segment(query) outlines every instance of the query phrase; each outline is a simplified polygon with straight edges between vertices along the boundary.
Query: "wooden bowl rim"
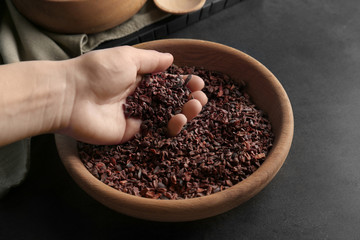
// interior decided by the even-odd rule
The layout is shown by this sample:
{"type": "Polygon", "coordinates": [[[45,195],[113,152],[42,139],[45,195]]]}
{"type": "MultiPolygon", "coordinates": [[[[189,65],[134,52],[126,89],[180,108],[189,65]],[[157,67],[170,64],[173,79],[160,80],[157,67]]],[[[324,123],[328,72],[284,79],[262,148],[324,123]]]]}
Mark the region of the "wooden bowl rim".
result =
{"type": "Polygon", "coordinates": [[[233,206],[228,206],[229,210],[238,205],[239,198],[243,197],[245,201],[251,198],[264,188],[272,179],[277,173],[283,164],[290,150],[293,137],[294,124],[292,108],[288,97],[283,87],[274,75],[263,65],[255,59],[237,49],[217,43],[202,40],[190,39],[167,39],[148,42],[135,45],[135,47],[142,48],[151,48],[156,45],[176,46],[179,44],[188,44],[193,47],[206,45],[218,51],[223,51],[237,55],[249,62],[259,71],[264,73],[271,82],[276,85],[276,89],[282,97],[283,104],[279,107],[283,108],[282,123],[283,131],[276,137],[275,142],[269,154],[264,162],[257,170],[244,180],[225,190],[206,196],[188,199],[170,200],[159,200],[140,197],[121,192],[103,183],[92,175],[85,167],[79,158],[76,146],[76,141],[66,136],[59,135],[55,135],[56,143],[61,160],[69,173],[80,186],[84,190],[90,195],[99,201],[111,208],[117,208],[114,206],[109,206],[107,200],[110,198],[119,202],[119,204],[125,204],[131,206],[143,206],[143,208],[154,209],[158,208],[171,210],[173,208],[182,209],[193,208],[209,208],[219,206],[230,201],[234,201],[233,206]],[[245,198],[241,194],[246,194],[245,198]]]}

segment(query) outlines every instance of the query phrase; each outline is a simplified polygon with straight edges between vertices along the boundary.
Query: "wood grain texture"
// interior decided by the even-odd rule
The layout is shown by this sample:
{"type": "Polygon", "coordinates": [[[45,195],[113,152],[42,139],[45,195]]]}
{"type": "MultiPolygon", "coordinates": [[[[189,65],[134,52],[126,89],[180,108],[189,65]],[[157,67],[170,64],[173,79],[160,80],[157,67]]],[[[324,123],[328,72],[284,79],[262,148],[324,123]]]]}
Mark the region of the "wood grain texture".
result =
{"type": "Polygon", "coordinates": [[[202,8],[203,5],[205,4],[206,0],[154,0],[154,4],[155,3],[157,7],[166,12],[181,15],[179,14],[184,14],[196,11],[202,8]]]}
{"type": "Polygon", "coordinates": [[[13,3],[20,13],[21,13],[32,22],[48,30],[61,33],[95,33],[109,29],[124,22],[133,16],[146,2],[146,0],[103,0],[99,1],[89,0],[74,1],[64,0],[12,0],[13,3]]]}
{"type": "Polygon", "coordinates": [[[226,190],[205,197],[183,200],[154,200],[134,196],[120,192],[102,183],[90,174],[83,165],[78,156],[75,140],[60,135],[56,135],[56,142],[60,157],[69,173],[79,185],[83,189],[91,196],[110,208],[124,214],[139,218],[157,221],[188,221],[206,218],[226,212],[248,200],[259,192],[272,180],[283,164],[290,149],[293,136],[294,124],[292,108],[288,96],[280,83],[268,69],[256,60],[236,49],[215,43],[200,40],[182,39],[172,39],[154,41],[137,45],[138,48],[153,49],[163,52],[173,53],[176,65],[192,65],[204,67],[210,70],[216,70],[228,74],[236,81],[240,81],[246,83],[246,91],[257,105],[268,114],[275,134],[275,141],[273,147],[262,166],[245,180],[226,190]]]}

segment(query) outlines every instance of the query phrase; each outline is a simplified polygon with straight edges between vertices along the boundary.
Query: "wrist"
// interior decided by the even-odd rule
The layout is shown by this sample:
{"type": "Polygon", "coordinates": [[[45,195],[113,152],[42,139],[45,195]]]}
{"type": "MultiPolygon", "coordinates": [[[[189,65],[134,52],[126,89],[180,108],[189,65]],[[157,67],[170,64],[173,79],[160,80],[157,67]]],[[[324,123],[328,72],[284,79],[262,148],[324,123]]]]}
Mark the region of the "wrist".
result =
{"type": "Polygon", "coordinates": [[[74,96],[72,83],[69,77],[69,68],[72,66],[66,61],[42,61],[40,62],[34,62],[34,72],[36,73],[33,79],[33,85],[32,94],[29,99],[29,103],[33,110],[29,114],[33,116],[39,122],[28,121],[33,124],[29,129],[34,129],[32,135],[55,132],[66,126],[67,120],[71,114],[72,110],[74,96]]]}
{"type": "Polygon", "coordinates": [[[44,61],[31,61],[5,65],[0,66],[0,88],[1,92],[0,101],[0,130],[2,134],[0,136],[0,146],[25,138],[45,133],[53,132],[62,127],[64,123],[65,116],[67,116],[71,110],[71,104],[72,98],[71,87],[67,80],[66,62],[44,61]]]}
{"type": "Polygon", "coordinates": [[[75,101],[76,91],[76,83],[74,75],[76,75],[77,71],[73,59],[57,62],[55,67],[56,75],[61,77],[56,77],[52,80],[54,80],[53,92],[54,96],[58,96],[53,100],[55,104],[51,105],[55,107],[55,109],[49,108],[49,111],[54,112],[54,120],[48,132],[65,132],[68,127],[70,123],[75,101]]]}

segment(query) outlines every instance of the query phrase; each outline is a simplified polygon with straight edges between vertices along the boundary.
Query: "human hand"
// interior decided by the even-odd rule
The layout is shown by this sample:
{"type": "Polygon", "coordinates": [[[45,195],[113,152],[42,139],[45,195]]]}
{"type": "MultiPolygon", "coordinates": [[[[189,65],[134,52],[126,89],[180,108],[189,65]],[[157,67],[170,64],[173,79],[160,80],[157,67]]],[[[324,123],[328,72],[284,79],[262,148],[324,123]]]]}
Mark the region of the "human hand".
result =
{"type": "MultiPolygon", "coordinates": [[[[149,50],[142,50],[131,47],[125,46],[104,50],[100,50],[91,52],[77,58],[69,60],[67,64],[68,87],[69,91],[68,100],[72,106],[64,115],[63,127],[57,132],[68,135],[78,140],[94,144],[117,144],[122,143],[128,140],[139,131],[141,123],[140,120],[130,118],[126,119],[123,106],[126,102],[126,98],[133,92],[144,74],[165,71],[172,63],[173,59],[172,55],[149,50]]],[[[197,79],[193,84],[199,83],[203,84],[202,80],[197,79]]],[[[192,89],[197,92],[202,88],[196,87],[192,89]]]]}

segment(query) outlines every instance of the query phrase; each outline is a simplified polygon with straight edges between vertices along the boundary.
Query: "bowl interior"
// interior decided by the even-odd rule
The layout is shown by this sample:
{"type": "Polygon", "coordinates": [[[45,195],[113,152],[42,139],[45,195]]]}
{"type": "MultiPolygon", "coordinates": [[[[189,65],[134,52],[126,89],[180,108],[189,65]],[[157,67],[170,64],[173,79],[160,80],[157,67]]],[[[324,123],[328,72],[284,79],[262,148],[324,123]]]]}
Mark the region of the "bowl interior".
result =
{"type": "Polygon", "coordinates": [[[216,43],[198,40],[182,39],[171,39],[148,42],[136,45],[137,48],[152,49],[163,52],[171,52],[175,58],[174,63],[180,66],[196,66],[225,73],[232,77],[235,81],[244,82],[246,86],[246,91],[257,106],[268,114],[275,136],[274,145],[261,167],[246,179],[226,190],[208,196],[183,200],[154,200],[134,196],[120,192],[104,184],[91,175],[83,165],[78,156],[75,140],[60,135],[56,135],[56,142],[60,156],[66,168],[75,181],[90,195],[105,205],[119,212],[138,218],[159,221],[188,221],[206,218],[225,212],[248,200],[264,188],[276,174],[285,160],[290,149],[293,135],[293,115],[290,102],[285,91],[277,79],[269,70],[256,60],[238,50],[216,43]]]}

